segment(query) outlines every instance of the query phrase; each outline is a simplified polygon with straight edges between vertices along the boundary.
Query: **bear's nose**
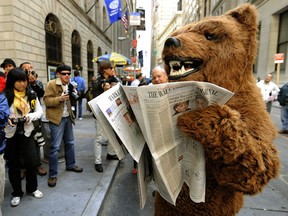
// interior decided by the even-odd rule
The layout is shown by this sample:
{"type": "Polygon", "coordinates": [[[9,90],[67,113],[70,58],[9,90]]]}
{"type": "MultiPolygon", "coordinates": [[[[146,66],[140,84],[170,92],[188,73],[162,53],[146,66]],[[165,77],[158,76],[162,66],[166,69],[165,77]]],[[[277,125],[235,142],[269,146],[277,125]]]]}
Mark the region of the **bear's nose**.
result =
{"type": "Polygon", "coordinates": [[[176,48],[180,47],[180,41],[177,39],[173,37],[168,38],[165,42],[164,47],[170,47],[174,46],[176,48]]]}

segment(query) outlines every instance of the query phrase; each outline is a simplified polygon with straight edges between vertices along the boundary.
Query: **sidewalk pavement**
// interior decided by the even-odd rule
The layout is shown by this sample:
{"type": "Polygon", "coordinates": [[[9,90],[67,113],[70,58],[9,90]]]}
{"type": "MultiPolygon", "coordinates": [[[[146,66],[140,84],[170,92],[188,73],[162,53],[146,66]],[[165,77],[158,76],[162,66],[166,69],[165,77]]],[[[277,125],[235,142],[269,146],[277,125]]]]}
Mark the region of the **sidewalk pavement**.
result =
{"type": "MultiPolygon", "coordinates": [[[[28,216],[32,215],[37,216],[96,216],[100,208],[110,184],[111,183],[119,161],[110,161],[106,160],[106,153],[107,147],[103,145],[102,152],[102,163],[104,170],[103,174],[96,172],[94,168],[94,151],[93,144],[95,132],[94,119],[86,110],[82,121],[76,120],[76,126],[74,126],[75,147],[76,159],[76,164],[85,170],[81,173],[70,172],[65,170],[65,161],[59,159],[58,170],[58,179],[56,187],[52,188],[48,187],[47,183],[48,179],[48,175],[44,176],[38,176],[38,189],[43,192],[43,196],[41,199],[37,199],[25,193],[19,206],[15,207],[11,207],[10,204],[12,188],[8,179],[7,168],[6,171],[5,197],[2,209],[3,216],[11,216],[15,215],[28,216]]],[[[22,182],[22,190],[25,192],[25,179],[22,182]]],[[[44,162],[41,164],[48,169],[48,164],[44,162]]]]}

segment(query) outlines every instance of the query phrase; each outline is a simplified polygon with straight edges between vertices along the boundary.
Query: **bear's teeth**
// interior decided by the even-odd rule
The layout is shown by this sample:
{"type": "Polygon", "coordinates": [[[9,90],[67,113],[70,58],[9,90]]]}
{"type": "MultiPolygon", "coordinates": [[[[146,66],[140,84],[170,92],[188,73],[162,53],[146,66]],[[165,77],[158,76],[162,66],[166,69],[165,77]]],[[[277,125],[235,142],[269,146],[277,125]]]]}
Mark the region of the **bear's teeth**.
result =
{"type": "Polygon", "coordinates": [[[196,68],[192,68],[188,70],[185,70],[185,68],[183,65],[180,70],[173,70],[173,68],[171,68],[170,72],[170,76],[177,76],[182,75],[188,72],[188,71],[191,72],[189,71],[194,71],[195,69],[196,68]]]}

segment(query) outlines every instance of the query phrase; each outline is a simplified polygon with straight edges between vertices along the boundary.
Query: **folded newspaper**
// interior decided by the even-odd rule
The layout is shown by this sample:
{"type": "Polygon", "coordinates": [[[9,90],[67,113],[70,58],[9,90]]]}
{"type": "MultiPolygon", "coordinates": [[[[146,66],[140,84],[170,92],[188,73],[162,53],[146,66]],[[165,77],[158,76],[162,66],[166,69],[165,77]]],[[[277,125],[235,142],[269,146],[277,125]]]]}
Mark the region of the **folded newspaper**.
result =
{"type": "Polygon", "coordinates": [[[177,117],[182,113],[200,109],[216,103],[221,105],[226,103],[233,95],[233,93],[223,88],[213,84],[205,82],[188,81],[186,82],[175,82],[137,87],[125,86],[118,84],[89,102],[91,108],[98,121],[102,124],[104,130],[120,160],[124,158],[128,151],[136,162],[138,162],[138,180],[141,208],[145,206],[146,198],[147,185],[153,179],[161,196],[169,202],[175,205],[178,196],[184,183],[188,185],[190,192],[190,198],[197,203],[205,201],[205,188],[206,184],[205,165],[205,156],[203,146],[199,143],[181,132],[177,127],[177,117]],[[120,139],[115,139],[117,135],[120,139]]]}

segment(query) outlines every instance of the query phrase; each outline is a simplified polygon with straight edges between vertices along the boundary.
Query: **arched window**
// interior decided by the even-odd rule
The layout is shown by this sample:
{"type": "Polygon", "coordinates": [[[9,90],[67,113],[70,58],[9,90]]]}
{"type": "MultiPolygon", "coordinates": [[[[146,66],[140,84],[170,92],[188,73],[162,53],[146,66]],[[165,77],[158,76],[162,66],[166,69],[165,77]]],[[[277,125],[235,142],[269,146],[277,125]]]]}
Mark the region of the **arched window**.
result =
{"type": "Polygon", "coordinates": [[[99,0],[96,0],[95,9],[95,21],[97,26],[101,28],[101,20],[100,11],[100,7],[99,0]]]}
{"type": "Polygon", "coordinates": [[[102,51],[100,47],[98,47],[97,53],[97,57],[102,55],[102,51]]]}
{"type": "Polygon", "coordinates": [[[94,75],[94,63],[92,61],[94,57],[93,51],[94,49],[93,50],[93,45],[91,41],[89,40],[87,44],[87,65],[88,71],[87,69],[88,75],[88,83],[91,83],[92,79],[94,75]]]}
{"type": "Polygon", "coordinates": [[[88,71],[93,71],[93,63],[92,61],[94,56],[93,55],[93,45],[91,41],[89,40],[87,44],[87,61],[88,71]]]}
{"type": "Polygon", "coordinates": [[[48,81],[52,79],[56,78],[55,69],[56,71],[56,66],[57,66],[62,63],[62,38],[60,22],[56,16],[52,14],[48,14],[45,21],[45,36],[46,52],[47,72],[48,81]]]}
{"type": "Polygon", "coordinates": [[[72,51],[72,67],[73,69],[82,70],[81,61],[81,41],[80,36],[78,32],[79,31],[74,30],[72,33],[71,39],[72,51]]]}
{"type": "Polygon", "coordinates": [[[109,24],[108,19],[107,12],[105,7],[104,6],[102,12],[103,10],[103,20],[102,18],[103,22],[103,29],[102,30],[104,31],[108,28],[109,24]]]}

